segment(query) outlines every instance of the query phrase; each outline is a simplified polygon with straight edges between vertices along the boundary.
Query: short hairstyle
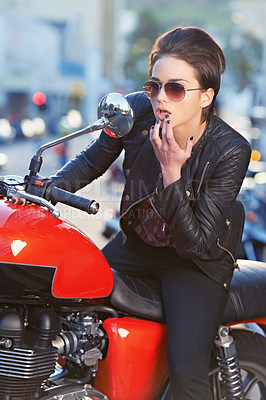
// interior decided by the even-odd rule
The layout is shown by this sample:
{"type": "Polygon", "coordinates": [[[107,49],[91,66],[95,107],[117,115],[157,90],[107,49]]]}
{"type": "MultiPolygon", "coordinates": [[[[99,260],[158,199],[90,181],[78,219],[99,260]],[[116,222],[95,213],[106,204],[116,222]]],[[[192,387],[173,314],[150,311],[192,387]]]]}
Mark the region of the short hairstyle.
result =
{"type": "Polygon", "coordinates": [[[178,27],[169,31],[158,37],[153,47],[149,57],[149,76],[151,77],[153,67],[157,60],[166,55],[169,55],[185,61],[193,67],[195,71],[195,76],[199,83],[200,87],[206,90],[210,88],[214,89],[214,97],[212,103],[202,110],[202,122],[205,122],[215,111],[214,107],[216,98],[220,88],[221,76],[225,71],[226,63],[224,53],[211,36],[201,29],[194,27],[178,27]]]}

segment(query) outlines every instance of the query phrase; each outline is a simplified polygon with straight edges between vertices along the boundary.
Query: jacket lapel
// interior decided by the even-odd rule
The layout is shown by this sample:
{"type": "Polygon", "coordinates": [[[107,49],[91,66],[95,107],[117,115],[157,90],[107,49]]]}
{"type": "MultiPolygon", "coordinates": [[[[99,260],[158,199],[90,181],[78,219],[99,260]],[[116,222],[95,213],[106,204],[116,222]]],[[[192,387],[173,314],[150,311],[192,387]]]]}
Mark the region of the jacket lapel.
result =
{"type": "Polygon", "coordinates": [[[153,148],[148,136],[138,155],[128,176],[127,181],[125,187],[124,198],[127,194],[129,197],[129,201],[135,202],[141,200],[154,191],[159,175],[161,171],[159,162],[156,157],[153,148]]]}

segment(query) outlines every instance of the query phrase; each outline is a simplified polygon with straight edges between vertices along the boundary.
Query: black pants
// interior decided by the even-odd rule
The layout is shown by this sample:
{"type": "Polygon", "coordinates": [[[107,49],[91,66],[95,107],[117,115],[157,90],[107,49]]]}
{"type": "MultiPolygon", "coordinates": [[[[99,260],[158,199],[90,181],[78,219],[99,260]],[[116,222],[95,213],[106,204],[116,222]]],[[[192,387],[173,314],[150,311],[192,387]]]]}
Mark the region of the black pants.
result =
{"type": "Polygon", "coordinates": [[[226,303],[228,294],[223,288],[203,273],[191,260],[183,259],[171,248],[149,246],[136,235],[128,238],[125,245],[120,232],[115,238],[104,247],[103,252],[111,267],[120,271],[136,276],[150,276],[155,275],[160,279],[168,330],[168,356],[170,381],[174,400],[212,400],[208,377],[209,363],[212,348],[217,331],[226,303]]]}

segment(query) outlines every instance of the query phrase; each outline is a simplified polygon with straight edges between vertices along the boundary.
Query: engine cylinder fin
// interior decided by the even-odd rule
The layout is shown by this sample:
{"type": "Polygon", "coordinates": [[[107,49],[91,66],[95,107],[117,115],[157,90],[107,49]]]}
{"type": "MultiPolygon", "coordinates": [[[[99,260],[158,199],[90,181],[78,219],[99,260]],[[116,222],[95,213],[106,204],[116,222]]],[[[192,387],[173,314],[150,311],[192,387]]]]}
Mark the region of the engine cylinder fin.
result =
{"type": "Polygon", "coordinates": [[[8,394],[10,400],[25,400],[31,398],[35,398],[40,388],[43,384],[54,371],[56,361],[58,352],[56,348],[44,349],[36,349],[32,350],[24,348],[15,348],[12,350],[0,350],[0,396],[8,394]]]}

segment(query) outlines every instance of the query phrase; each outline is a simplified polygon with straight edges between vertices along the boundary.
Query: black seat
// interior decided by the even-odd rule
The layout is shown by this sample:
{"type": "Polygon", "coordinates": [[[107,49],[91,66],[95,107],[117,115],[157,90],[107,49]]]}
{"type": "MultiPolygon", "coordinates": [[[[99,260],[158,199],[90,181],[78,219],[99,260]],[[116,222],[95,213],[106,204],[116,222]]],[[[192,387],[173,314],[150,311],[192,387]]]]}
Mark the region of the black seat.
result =
{"type": "MultiPolygon", "coordinates": [[[[246,260],[238,260],[240,271],[236,270],[233,277],[231,287],[229,291],[229,298],[223,318],[223,323],[235,322],[262,317],[266,316],[266,263],[246,260]]],[[[159,322],[165,322],[160,286],[158,282],[145,278],[141,279],[134,277],[128,276],[117,271],[113,270],[114,274],[114,287],[110,298],[112,305],[118,309],[134,316],[159,322]]]]}

